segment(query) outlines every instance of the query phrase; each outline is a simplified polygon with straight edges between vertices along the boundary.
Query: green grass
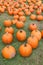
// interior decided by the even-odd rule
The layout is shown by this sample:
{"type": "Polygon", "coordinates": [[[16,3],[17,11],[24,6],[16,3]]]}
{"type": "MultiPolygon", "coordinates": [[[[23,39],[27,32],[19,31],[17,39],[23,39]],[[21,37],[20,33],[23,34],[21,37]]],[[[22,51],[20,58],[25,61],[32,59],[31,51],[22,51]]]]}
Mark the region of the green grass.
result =
{"type": "MultiPolygon", "coordinates": [[[[16,56],[12,59],[8,60],[2,57],[1,51],[3,48],[4,47],[7,45],[3,44],[2,40],[1,39],[2,35],[4,34],[4,30],[5,28],[3,24],[4,20],[9,19],[13,19],[13,16],[10,16],[6,13],[2,13],[4,14],[0,14],[0,26],[2,27],[2,31],[0,31],[0,65],[43,65],[43,40],[42,38],[40,42],[39,40],[39,45],[37,49],[34,49],[32,55],[29,57],[25,58],[20,56],[18,49],[20,45],[24,43],[25,42],[27,41],[21,42],[19,42],[16,38],[16,33],[18,30],[15,25],[11,26],[14,28],[14,39],[11,45],[15,47],[17,51],[17,52],[16,56]]],[[[33,21],[28,18],[30,17],[27,17],[27,19],[25,23],[25,25],[23,29],[24,30],[26,31],[27,35],[27,37],[29,37],[31,33],[28,29],[28,25],[31,23],[33,23],[33,22],[37,24],[39,30],[41,30],[43,26],[41,25],[43,25],[43,21],[39,22],[37,21],[33,21]]]]}

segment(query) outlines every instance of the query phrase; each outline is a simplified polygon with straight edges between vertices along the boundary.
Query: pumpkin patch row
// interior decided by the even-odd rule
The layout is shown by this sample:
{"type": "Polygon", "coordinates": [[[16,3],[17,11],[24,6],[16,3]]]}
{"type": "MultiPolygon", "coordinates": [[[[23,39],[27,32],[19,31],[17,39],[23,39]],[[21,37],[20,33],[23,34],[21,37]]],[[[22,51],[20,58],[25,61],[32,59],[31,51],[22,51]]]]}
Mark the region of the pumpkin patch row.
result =
{"type": "MultiPolygon", "coordinates": [[[[5,0],[1,0],[0,3],[0,13],[2,13],[6,11],[8,11],[8,15],[9,14],[14,16],[14,21],[15,19],[25,22],[26,20],[25,14],[26,16],[30,15],[29,16],[31,20],[35,20],[42,21],[43,19],[43,14],[42,16],[43,8],[43,4],[41,0],[36,0],[38,1],[34,0],[36,1],[32,0],[28,0],[26,1],[27,0],[23,1],[25,0],[18,1],[20,0],[13,1],[15,0],[8,0],[10,1],[5,0]],[[36,12],[36,15],[32,13],[36,12]],[[26,4],[27,1],[28,4],[26,4]]],[[[13,23],[14,23],[14,22],[13,21],[13,23]]]]}

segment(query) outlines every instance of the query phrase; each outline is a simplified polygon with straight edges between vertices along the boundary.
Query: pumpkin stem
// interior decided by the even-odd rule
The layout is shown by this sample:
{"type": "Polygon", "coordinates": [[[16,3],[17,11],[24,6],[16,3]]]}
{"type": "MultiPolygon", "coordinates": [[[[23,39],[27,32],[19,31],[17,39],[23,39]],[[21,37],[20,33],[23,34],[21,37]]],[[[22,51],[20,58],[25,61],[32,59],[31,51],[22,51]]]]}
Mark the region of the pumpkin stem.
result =
{"type": "Polygon", "coordinates": [[[9,48],[9,45],[7,45],[7,48],[9,48]]]}
{"type": "Polygon", "coordinates": [[[25,43],[25,48],[27,46],[25,43]]]}
{"type": "Polygon", "coordinates": [[[22,33],[22,30],[19,31],[22,33]]]}
{"type": "Polygon", "coordinates": [[[34,23],[33,24],[34,26],[34,23]]]}

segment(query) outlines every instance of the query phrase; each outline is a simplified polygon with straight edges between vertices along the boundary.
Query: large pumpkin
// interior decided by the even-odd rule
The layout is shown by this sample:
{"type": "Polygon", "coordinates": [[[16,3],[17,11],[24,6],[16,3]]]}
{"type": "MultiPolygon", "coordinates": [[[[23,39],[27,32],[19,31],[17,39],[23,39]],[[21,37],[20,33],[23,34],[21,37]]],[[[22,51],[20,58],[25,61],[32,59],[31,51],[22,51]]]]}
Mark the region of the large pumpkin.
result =
{"type": "Polygon", "coordinates": [[[15,57],[16,53],[16,49],[12,46],[8,45],[2,49],[2,56],[7,59],[11,59],[11,58],[15,57]]]}
{"type": "Polygon", "coordinates": [[[32,47],[28,44],[22,44],[19,48],[19,52],[21,56],[26,57],[31,55],[32,51],[32,47]]]}

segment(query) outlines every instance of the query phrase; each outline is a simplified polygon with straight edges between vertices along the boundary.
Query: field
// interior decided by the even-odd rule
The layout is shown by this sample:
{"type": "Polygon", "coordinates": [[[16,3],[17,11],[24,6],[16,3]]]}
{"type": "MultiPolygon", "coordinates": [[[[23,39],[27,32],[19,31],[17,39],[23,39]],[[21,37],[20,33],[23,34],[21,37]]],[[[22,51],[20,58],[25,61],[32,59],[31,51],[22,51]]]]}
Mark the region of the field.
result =
{"type": "MultiPolygon", "coordinates": [[[[39,42],[39,45],[37,49],[34,49],[32,55],[29,57],[25,58],[20,56],[19,52],[18,51],[19,46],[25,42],[27,41],[21,42],[19,42],[16,38],[16,33],[18,30],[15,25],[11,26],[14,28],[14,39],[11,45],[15,47],[17,51],[17,53],[15,57],[15,58],[8,60],[2,57],[1,51],[3,47],[7,46],[4,44],[3,43],[1,39],[3,34],[4,34],[4,30],[5,28],[3,24],[4,20],[9,19],[13,19],[13,16],[11,16],[6,12],[2,14],[0,14],[0,26],[2,27],[2,31],[0,31],[0,65],[43,65],[43,40],[42,38],[39,42]]],[[[28,28],[29,24],[34,22],[35,23],[37,24],[39,30],[41,30],[43,27],[43,21],[37,22],[39,21],[34,21],[30,20],[28,16],[27,17],[27,21],[26,19],[25,25],[23,29],[24,30],[25,30],[27,34],[27,39],[30,35],[31,31],[28,30],[28,28]]]]}

